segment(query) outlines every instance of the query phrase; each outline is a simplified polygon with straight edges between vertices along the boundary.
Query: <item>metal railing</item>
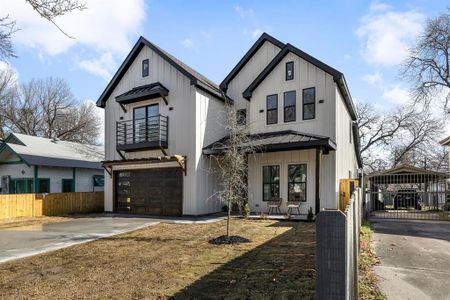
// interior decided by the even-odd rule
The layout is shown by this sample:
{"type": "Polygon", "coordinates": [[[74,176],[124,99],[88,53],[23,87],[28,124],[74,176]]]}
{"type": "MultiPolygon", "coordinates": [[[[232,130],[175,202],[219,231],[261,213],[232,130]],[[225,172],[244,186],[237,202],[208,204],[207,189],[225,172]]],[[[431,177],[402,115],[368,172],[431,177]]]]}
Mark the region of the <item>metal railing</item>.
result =
{"type": "Polygon", "coordinates": [[[168,116],[157,115],[149,117],[138,119],[122,121],[118,121],[116,124],[116,136],[117,146],[130,146],[134,145],[137,146],[141,145],[146,146],[152,146],[167,147],[168,135],[168,116]]]}

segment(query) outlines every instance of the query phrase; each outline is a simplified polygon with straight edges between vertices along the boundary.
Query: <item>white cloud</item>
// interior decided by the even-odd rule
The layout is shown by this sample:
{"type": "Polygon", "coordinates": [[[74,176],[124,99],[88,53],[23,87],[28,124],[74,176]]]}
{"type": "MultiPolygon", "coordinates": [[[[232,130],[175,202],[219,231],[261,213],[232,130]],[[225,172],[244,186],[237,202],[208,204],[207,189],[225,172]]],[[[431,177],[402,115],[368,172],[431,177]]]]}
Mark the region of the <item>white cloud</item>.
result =
{"type": "Polygon", "coordinates": [[[364,75],[362,79],[370,84],[375,85],[381,85],[383,82],[383,75],[381,72],[377,71],[371,74],[368,74],[364,75]]]}
{"type": "Polygon", "coordinates": [[[404,88],[399,85],[395,85],[384,89],[382,97],[390,102],[394,104],[405,104],[409,102],[411,98],[410,99],[410,94],[408,90],[404,88]]]}
{"type": "Polygon", "coordinates": [[[251,35],[253,39],[260,38],[258,37],[262,35],[264,31],[263,30],[258,28],[259,29],[255,29],[252,33],[251,35]]]}
{"type": "Polygon", "coordinates": [[[112,53],[107,52],[102,54],[99,58],[88,60],[90,59],[81,60],[77,63],[80,68],[85,70],[93,74],[101,77],[106,80],[110,80],[114,71],[118,68],[113,57],[112,53]]]}
{"type": "Polygon", "coordinates": [[[181,43],[184,47],[188,48],[192,48],[194,47],[194,43],[192,39],[190,38],[185,38],[185,39],[181,41],[181,43]]]}
{"type": "Polygon", "coordinates": [[[234,7],[235,10],[241,18],[245,19],[250,18],[254,18],[255,14],[254,10],[252,9],[245,9],[242,7],[238,5],[234,7]]]}
{"type": "Polygon", "coordinates": [[[370,64],[388,66],[397,65],[406,57],[408,49],[421,31],[423,27],[425,16],[421,13],[414,10],[402,11],[394,11],[392,7],[381,2],[373,2],[370,7],[369,13],[361,18],[359,27],[356,31],[356,34],[361,41],[362,45],[361,53],[365,60],[370,64]]]}

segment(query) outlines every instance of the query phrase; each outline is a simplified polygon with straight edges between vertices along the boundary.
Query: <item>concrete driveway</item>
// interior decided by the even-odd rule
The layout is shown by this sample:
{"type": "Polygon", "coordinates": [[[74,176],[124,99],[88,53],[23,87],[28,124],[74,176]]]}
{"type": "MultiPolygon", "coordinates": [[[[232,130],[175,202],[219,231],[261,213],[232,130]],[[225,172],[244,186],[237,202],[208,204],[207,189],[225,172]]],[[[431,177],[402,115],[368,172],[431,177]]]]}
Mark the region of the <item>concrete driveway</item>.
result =
{"type": "Polygon", "coordinates": [[[0,230],[0,262],[4,262],[10,260],[46,252],[93,240],[118,234],[142,228],[153,224],[157,224],[159,220],[147,218],[129,217],[94,216],[90,217],[86,217],[59,222],[35,225],[18,227],[0,230]]]}
{"type": "Polygon", "coordinates": [[[374,268],[380,279],[380,287],[390,299],[450,299],[450,222],[407,220],[387,220],[373,219],[372,224],[374,231],[374,247],[377,255],[382,263],[374,268]]]}

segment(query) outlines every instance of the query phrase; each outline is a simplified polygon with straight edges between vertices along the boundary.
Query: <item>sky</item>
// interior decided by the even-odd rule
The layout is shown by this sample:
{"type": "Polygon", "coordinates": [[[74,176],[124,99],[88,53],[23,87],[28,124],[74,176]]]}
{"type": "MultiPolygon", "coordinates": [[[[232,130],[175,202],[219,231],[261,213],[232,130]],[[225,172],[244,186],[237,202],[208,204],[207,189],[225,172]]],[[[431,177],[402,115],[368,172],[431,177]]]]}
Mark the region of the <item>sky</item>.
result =
{"type": "Polygon", "coordinates": [[[20,81],[27,81],[33,78],[60,77],[68,82],[79,101],[96,101],[141,34],[213,81],[219,84],[263,32],[268,33],[285,43],[290,43],[344,73],[354,101],[371,102],[378,108],[389,110],[409,100],[408,83],[400,78],[399,65],[422,30],[428,18],[435,17],[446,9],[448,2],[439,0],[381,1],[348,0],[318,1],[204,1],[85,0],[88,9],[55,19],[58,25],[74,39],[69,38],[57,30],[53,25],[39,17],[24,0],[0,0],[0,15],[8,14],[15,19],[20,30],[13,35],[17,58],[10,59],[9,63],[16,72],[20,81]]]}

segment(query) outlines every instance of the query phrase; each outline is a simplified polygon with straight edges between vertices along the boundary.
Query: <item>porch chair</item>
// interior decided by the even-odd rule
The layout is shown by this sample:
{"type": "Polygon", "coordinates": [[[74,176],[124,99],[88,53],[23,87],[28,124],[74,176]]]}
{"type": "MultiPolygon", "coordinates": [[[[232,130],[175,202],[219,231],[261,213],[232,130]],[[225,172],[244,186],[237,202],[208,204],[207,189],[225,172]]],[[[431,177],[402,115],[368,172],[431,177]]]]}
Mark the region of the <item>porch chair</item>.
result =
{"type": "Polygon", "coordinates": [[[287,213],[288,215],[292,215],[293,209],[294,211],[295,209],[300,216],[300,208],[301,202],[299,201],[287,201],[287,206],[286,204],[287,209],[287,213]]]}
{"type": "Polygon", "coordinates": [[[274,212],[281,214],[281,210],[280,209],[282,202],[282,198],[274,198],[274,199],[270,201],[269,200],[267,204],[269,209],[268,211],[268,215],[269,215],[274,212]]]}

